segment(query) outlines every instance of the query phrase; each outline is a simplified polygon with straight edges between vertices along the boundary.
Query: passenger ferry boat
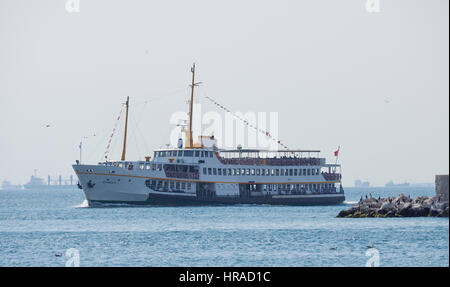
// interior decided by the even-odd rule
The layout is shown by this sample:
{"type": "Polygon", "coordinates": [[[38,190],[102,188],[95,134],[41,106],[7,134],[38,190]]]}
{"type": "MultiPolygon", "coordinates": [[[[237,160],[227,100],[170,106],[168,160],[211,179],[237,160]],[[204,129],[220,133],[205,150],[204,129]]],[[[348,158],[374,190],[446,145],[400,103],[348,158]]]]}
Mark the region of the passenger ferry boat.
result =
{"type": "Polygon", "coordinates": [[[153,157],[147,156],[144,161],[129,161],[125,160],[129,99],[125,102],[126,112],[123,148],[121,160],[114,162],[105,161],[94,165],[81,164],[78,160],[73,168],[79,179],[78,185],[83,191],[90,206],[103,203],[120,203],[169,206],[231,204],[315,205],[325,205],[342,203],[345,199],[341,181],[340,164],[327,164],[325,158],[320,157],[318,150],[268,150],[236,148],[236,149],[219,149],[213,136],[200,136],[197,144],[193,142],[192,129],[193,102],[195,82],[195,63],[191,70],[192,78],[188,129],[185,130],[185,144],[180,138],[177,148],[167,148],[155,150],[153,157]]]}

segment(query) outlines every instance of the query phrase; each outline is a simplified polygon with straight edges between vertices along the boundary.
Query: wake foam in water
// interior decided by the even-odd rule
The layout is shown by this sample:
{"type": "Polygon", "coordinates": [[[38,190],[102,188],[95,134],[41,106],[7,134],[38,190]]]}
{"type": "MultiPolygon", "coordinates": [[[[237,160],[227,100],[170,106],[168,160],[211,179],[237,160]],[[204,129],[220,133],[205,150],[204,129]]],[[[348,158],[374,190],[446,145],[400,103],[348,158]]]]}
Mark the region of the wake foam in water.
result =
{"type": "Polygon", "coordinates": [[[88,201],[86,199],[79,205],[75,206],[75,208],[82,208],[89,207],[88,201]]]}
{"type": "Polygon", "coordinates": [[[349,205],[353,205],[357,204],[357,201],[344,201],[344,204],[349,205]]]}

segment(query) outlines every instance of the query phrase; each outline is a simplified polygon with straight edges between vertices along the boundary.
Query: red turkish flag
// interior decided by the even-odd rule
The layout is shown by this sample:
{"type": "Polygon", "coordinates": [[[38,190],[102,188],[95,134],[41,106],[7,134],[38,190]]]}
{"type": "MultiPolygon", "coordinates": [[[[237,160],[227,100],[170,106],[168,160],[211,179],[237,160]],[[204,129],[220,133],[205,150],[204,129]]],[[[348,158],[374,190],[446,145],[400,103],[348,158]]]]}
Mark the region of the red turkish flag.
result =
{"type": "Polygon", "coordinates": [[[340,147],[334,152],[334,156],[336,156],[337,158],[340,148],[340,147]]]}

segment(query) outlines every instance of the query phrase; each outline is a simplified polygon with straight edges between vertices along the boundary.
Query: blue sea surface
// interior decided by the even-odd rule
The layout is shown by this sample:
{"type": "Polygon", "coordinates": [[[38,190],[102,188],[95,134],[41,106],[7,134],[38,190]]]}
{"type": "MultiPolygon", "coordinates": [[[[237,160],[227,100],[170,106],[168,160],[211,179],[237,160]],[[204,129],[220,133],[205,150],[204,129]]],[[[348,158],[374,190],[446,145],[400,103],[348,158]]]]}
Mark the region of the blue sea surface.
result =
{"type": "Polygon", "coordinates": [[[335,218],[340,210],[348,208],[361,197],[371,193],[375,197],[386,197],[403,193],[412,197],[423,195],[434,196],[434,188],[385,187],[379,188],[345,188],[347,203],[333,206],[279,206],[247,205],[204,207],[111,207],[89,208],[84,202],[84,193],[79,190],[32,190],[14,191],[0,190],[0,266],[65,266],[72,255],[66,255],[67,250],[76,249],[79,255],[79,266],[364,266],[374,258],[374,249],[380,266],[449,266],[449,218],[335,218]]]}

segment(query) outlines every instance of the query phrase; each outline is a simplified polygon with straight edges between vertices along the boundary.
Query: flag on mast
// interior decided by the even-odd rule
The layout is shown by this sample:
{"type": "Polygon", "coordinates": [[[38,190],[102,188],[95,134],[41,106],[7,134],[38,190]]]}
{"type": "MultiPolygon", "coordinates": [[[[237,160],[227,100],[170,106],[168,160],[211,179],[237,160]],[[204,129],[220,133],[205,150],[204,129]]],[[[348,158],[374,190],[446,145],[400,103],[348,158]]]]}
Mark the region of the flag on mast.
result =
{"type": "Polygon", "coordinates": [[[340,145],[337,150],[334,152],[334,156],[338,157],[339,152],[340,148],[340,145]]]}

